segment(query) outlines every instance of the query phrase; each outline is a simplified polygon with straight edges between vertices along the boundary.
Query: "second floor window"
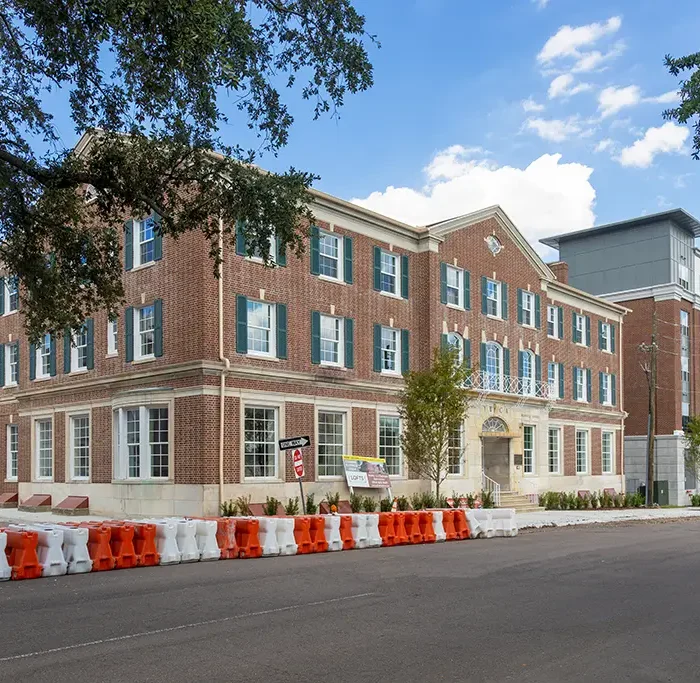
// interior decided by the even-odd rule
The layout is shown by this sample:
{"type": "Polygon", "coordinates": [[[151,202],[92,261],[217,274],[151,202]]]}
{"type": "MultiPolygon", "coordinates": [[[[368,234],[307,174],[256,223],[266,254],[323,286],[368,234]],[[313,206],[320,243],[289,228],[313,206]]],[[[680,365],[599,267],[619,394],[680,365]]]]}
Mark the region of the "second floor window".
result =
{"type": "Polygon", "coordinates": [[[558,363],[554,362],[548,362],[548,374],[549,396],[551,398],[563,398],[559,394],[559,390],[560,380],[559,376],[560,372],[560,367],[558,363]]]}
{"type": "Polygon", "coordinates": [[[18,278],[14,276],[2,278],[3,288],[2,297],[3,297],[1,313],[8,314],[17,311],[19,307],[19,297],[18,278]]]}
{"type": "Polygon", "coordinates": [[[37,353],[36,376],[39,378],[49,377],[51,374],[51,334],[45,334],[37,348],[37,353]]]}
{"type": "Polygon", "coordinates": [[[320,232],[319,237],[319,265],[320,275],[328,277],[332,279],[342,279],[342,267],[341,240],[339,236],[324,232],[320,232]]]}
{"type": "Polygon", "coordinates": [[[573,388],[574,400],[582,402],[590,402],[590,379],[591,371],[578,367],[573,367],[573,388]]]}
{"type": "Polygon", "coordinates": [[[522,324],[526,326],[535,327],[535,296],[532,292],[522,291],[522,324]]]}
{"type": "Polygon", "coordinates": [[[107,351],[108,355],[116,355],[118,352],[118,321],[116,318],[108,321],[107,336],[108,343],[107,346],[107,351]]]}
{"type": "Polygon", "coordinates": [[[573,341],[578,344],[588,346],[589,342],[590,319],[586,316],[577,313],[573,313],[573,341]]]}
{"type": "Polygon", "coordinates": [[[88,363],[88,335],[87,326],[83,325],[78,332],[73,335],[71,347],[71,361],[70,365],[71,371],[87,369],[88,363]]]}
{"type": "Polygon", "coordinates": [[[486,296],[487,300],[487,314],[494,317],[501,317],[501,283],[490,279],[487,282],[487,292],[486,296]]]}
{"type": "Polygon", "coordinates": [[[446,266],[446,295],[448,304],[459,307],[463,307],[463,270],[450,266],[446,266]]]}
{"type": "Polygon", "coordinates": [[[4,373],[5,371],[4,384],[7,386],[17,386],[19,379],[19,342],[15,342],[4,346],[4,352],[5,356],[4,361],[4,373]]]}
{"type": "Polygon", "coordinates": [[[559,307],[555,306],[547,306],[547,332],[548,336],[557,339],[561,338],[560,331],[560,317],[561,311],[559,307]]]}
{"type": "Polygon", "coordinates": [[[337,365],[343,366],[343,338],[342,340],[343,330],[342,319],[336,317],[320,315],[320,360],[321,364],[337,365]]]}
{"type": "Polygon", "coordinates": [[[136,357],[141,359],[154,357],[155,327],[155,314],[153,305],[149,305],[138,309],[137,315],[138,325],[138,331],[136,347],[136,357]]]}
{"type": "Polygon", "coordinates": [[[599,372],[600,393],[599,400],[602,405],[614,405],[616,402],[616,380],[615,375],[604,372],[599,372]]]}
{"type": "Polygon", "coordinates": [[[399,330],[394,328],[382,327],[381,332],[382,366],[380,371],[388,373],[400,373],[399,343],[399,330]]]}
{"type": "Polygon", "coordinates": [[[613,329],[610,323],[599,322],[599,333],[600,349],[607,352],[614,352],[613,329]]]}
{"type": "Polygon", "coordinates": [[[274,333],[275,325],[275,306],[269,303],[258,301],[248,300],[247,305],[247,315],[248,353],[254,355],[275,356],[275,337],[274,333]]]}
{"type": "Polygon", "coordinates": [[[398,258],[395,254],[382,250],[380,264],[380,291],[396,295],[398,294],[398,283],[399,279],[398,270],[398,258]]]}

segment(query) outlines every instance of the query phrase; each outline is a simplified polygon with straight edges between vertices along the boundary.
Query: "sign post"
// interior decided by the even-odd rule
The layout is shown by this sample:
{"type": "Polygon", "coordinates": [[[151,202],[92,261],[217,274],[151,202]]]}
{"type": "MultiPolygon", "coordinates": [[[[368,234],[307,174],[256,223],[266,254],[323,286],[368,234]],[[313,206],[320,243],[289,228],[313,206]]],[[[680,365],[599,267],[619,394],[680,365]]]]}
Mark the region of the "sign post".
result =
{"type": "Polygon", "coordinates": [[[299,483],[300,489],[302,512],[305,516],[306,508],[302,481],[304,474],[304,469],[303,456],[301,448],[309,446],[311,442],[308,436],[302,436],[278,440],[279,449],[283,451],[292,450],[292,463],[299,483]]]}

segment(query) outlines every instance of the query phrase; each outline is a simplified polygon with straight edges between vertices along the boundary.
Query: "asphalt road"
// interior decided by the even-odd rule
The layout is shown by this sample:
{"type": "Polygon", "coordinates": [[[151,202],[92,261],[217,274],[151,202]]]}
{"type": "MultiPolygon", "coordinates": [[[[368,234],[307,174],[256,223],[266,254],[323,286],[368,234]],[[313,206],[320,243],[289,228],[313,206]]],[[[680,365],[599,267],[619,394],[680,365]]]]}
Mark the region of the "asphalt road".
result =
{"type": "Polygon", "coordinates": [[[246,561],[228,561],[111,572],[0,584],[0,681],[62,682],[103,681],[181,681],[310,682],[513,681],[538,683],[700,681],[699,643],[700,635],[700,522],[606,528],[562,529],[523,534],[514,539],[497,539],[246,561]]]}

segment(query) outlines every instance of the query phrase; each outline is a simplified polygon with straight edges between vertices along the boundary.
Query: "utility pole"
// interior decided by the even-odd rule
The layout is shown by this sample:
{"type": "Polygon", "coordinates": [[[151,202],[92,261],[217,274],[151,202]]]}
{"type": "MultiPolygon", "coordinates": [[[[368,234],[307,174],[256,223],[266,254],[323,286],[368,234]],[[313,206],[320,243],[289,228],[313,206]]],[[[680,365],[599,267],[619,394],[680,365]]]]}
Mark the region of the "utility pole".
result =
{"type": "Polygon", "coordinates": [[[647,467],[646,503],[650,508],[653,504],[653,494],[655,475],[655,448],[657,369],[658,346],[657,341],[657,316],[655,308],[652,314],[652,327],[651,344],[640,343],[639,349],[643,352],[649,354],[649,363],[641,365],[647,377],[649,389],[648,428],[647,467]]]}

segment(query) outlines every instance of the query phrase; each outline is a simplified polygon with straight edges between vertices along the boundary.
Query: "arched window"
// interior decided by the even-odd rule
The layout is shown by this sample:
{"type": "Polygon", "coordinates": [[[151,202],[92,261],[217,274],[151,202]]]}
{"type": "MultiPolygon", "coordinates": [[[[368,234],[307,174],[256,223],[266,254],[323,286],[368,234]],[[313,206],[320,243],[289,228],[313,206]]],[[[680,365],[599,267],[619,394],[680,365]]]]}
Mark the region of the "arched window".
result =
{"type": "Polygon", "coordinates": [[[533,352],[529,350],[521,352],[521,367],[522,389],[523,395],[535,395],[535,357],[533,352]]]}
{"type": "Polygon", "coordinates": [[[486,365],[484,369],[484,380],[485,388],[490,390],[501,391],[503,386],[503,351],[501,345],[495,342],[488,342],[486,345],[486,351],[485,355],[486,365]]]}
{"type": "Polygon", "coordinates": [[[464,351],[463,338],[457,332],[452,332],[447,335],[447,342],[449,348],[454,348],[458,351],[457,361],[457,365],[461,365],[464,361],[464,351]]]}
{"type": "Polygon", "coordinates": [[[487,418],[482,425],[482,432],[487,433],[506,433],[509,431],[506,423],[499,417],[492,416],[487,418]]]}

